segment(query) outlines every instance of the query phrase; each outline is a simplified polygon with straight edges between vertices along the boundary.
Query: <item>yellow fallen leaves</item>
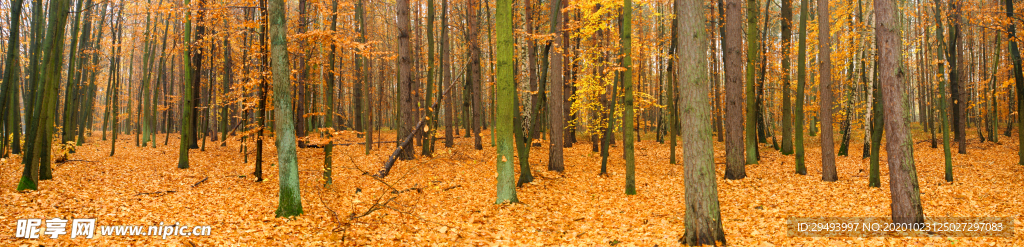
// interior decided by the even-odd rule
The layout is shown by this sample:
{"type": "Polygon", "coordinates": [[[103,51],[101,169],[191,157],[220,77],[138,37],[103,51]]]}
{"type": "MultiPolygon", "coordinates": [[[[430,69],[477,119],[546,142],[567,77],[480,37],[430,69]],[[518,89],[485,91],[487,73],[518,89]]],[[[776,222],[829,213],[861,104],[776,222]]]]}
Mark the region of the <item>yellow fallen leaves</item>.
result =
{"type": "MultiPolygon", "coordinates": [[[[621,146],[611,148],[608,177],[598,176],[601,156],[591,153],[589,142],[565,149],[566,173],[546,171],[547,145],[531,148],[531,166],[535,180],[516,190],[521,204],[495,205],[495,148],[485,144],[482,151],[472,150],[472,138],[457,139],[454,150],[439,145],[434,157],[398,162],[385,181],[391,188],[362,173],[377,171],[395,144],[382,144],[366,157],[361,145],[335,147],[333,185],[326,189],[322,184],[323,149],[299,149],[299,170],[305,215],[292,219],[274,218],[278,183],[273,144],[265,146],[264,182],[254,183],[252,153],[245,164],[236,140],[223,147],[208,144],[206,152],[191,150],[191,169],[176,169],[176,145],[137,149],[131,136],[121,138],[117,155],[108,158],[109,144],[94,137],[71,158],[92,161],[55,164],[53,180],[41,182],[41,191],[20,193],[13,191],[22,170],[16,156],[0,165],[0,196],[0,233],[13,234],[16,218],[97,218],[97,225],[148,225],[163,222],[213,226],[211,237],[126,237],[104,236],[93,239],[42,239],[31,241],[0,237],[0,245],[42,244],[115,245],[430,245],[435,244],[520,246],[533,245],[628,246],[676,246],[685,229],[683,166],[668,164],[668,145],[646,140],[637,144],[637,196],[622,195],[624,176],[621,146]],[[176,191],[172,193],[136,195],[141,192],[176,191]],[[204,178],[210,180],[193,188],[194,183],[204,178]]],[[[742,180],[723,180],[724,166],[718,165],[716,173],[724,227],[728,243],[737,246],[862,245],[1009,245],[1024,242],[1024,230],[1017,226],[1015,238],[787,238],[784,224],[787,217],[816,216],[889,216],[888,170],[882,158],[882,188],[867,188],[866,160],[855,157],[837,157],[839,182],[820,182],[820,158],[815,139],[809,139],[806,176],[793,174],[793,157],[782,156],[763,145],[761,163],[747,166],[748,177],[742,180]]],[[[1014,216],[1016,225],[1021,227],[1024,193],[1021,189],[1024,168],[1015,164],[1016,143],[992,144],[970,143],[969,155],[954,154],[955,183],[944,182],[941,149],[931,149],[926,141],[914,147],[925,216],[1014,216]]],[[[723,146],[716,142],[716,160],[724,162],[723,146]]],[[[355,133],[345,132],[340,136],[356,143],[355,133]]],[[[394,134],[385,133],[379,140],[394,140],[394,134]]],[[[855,139],[852,147],[862,146],[855,139]]]]}

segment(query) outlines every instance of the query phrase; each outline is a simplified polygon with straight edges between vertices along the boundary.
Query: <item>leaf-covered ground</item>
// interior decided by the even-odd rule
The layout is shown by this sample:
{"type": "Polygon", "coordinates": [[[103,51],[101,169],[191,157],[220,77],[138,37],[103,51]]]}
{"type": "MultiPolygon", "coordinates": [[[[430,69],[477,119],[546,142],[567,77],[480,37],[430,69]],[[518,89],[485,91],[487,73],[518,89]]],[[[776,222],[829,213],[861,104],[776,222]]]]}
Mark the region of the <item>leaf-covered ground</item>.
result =
{"type": "MultiPolygon", "coordinates": [[[[516,190],[521,204],[495,205],[495,151],[486,135],[483,150],[473,150],[471,138],[457,139],[456,148],[448,149],[439,141],[436,157],[398,163],[389,177],[379,182],[366,174],[378,171],[395,144],[383,144],[366,157],[361,145],[335,147],[333,187],[322,186],[323,149],[301,149],[298,155],[304,215],[293,219],[274,218],[278,184],[275,149],[266,147],[265,182],[254,182],[253,170],[254,152],[250,147],[246,164],[236,138],[223,147],[208,141],[206,151],[191,151],[191,169],[177,169],[177,139],[172,135],[169,146],[137,148],[133,136],[121,136],[115,156],[109,157],[110,141],[100,142],[98,132],[66,162],[55,165],[54,180],[40,182],[41,190],[21,193],[14,191],[22,170],[17,155],[4,161],[0,168],[0,245],[249,245],[499,245],[503,246],[548,245],[597,246],[615,244],[626,246],[675,246],[684,229],[684,194],[682,166],[668,164],[668,146],[647,139],[637,144],[637,196],[625,196],[621,145],[612,149],[609,177],[599,177],[600,157],[586,141],[566,150],[566,173],[546,172],[546,144],[532,149],[531,162],[536,181],[516,190]],[[17,218],[97,218],[97,225],[156,225],[163,224],[212,225],[212,236],[177,237],[137,236],[98,236],[93,239],[45,238],[32,241],[14,238],[17,218]]],[[[1016,226],[1014,238],[790,238],[785,232],[786,217],[813,216],[889,216],[888,173],[882,156],[882,188],[867,188],[867,159],[860,159],[861,143],[851,143],[851,157],[838,157],[839,182],[821,182],[817,138],[809,139],[807,176],[793,174],[793,156],[784,156],[762,144],[762,162],[747,166],[747,178],[736,181],[723,180],[724,146],[716,142],[717,180],[727,242],[736,246],[911,245],[1012,245],[1024,243],[1024,189],[1024,167],[1016,165],[1018,144],[1004,136],[1004,144],[978,143],[973,138],[967,155],[954,154],[955,183],[944,182],[941,149],[932,149],[927,141],[916,144],[915,153],[925,216],[975,216],[1014,217],[1016,226]]],[[[349,141],[359,140],[350,132],[349,141]]]]}

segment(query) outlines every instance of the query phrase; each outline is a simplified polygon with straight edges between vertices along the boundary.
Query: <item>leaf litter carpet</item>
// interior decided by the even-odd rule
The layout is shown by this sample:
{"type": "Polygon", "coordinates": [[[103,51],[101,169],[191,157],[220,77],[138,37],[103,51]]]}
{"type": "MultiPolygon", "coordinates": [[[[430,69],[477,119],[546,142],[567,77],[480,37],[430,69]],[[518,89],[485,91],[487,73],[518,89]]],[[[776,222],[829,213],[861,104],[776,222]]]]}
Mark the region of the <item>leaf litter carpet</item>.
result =
{"type": "MultiPolygon", "coordinates": [[[[684,230],[684,197],[683,166],[668,164],[669,146],[648,139],[636,144],[638,196],[624,196],[624,173],[621,144],[610,151],[609,177],[599,177],[600,158],[585,141],[565,150],[565,173],[547,172],[547,143],[531,149],[531,167],[536,180],[516,190],[521,204],[495,205],[495,150],[485,134],[483,150],[473,150],[471,138],[457,139],[455,148],[445,148],[439,139],[434,157],[398,162],[388,177],[380,181],[373,177],[393,149],[394,143],[384,143],[365,156],[363,145],[336,146],[333,154],[333,185],[325,188],[323,174],[324,149],[314,148],[299,149],[299,171],[304,215],[291,219],[274,218],[279,180],[272,138],[264,148],[264,182],[254,182],[255,151],[250,142],[244,153],[236,137],[223,147],[217,142],[207,142],[205,151],[190,151],[191,169],[177,169],[177,136],[156,148],[136,148],[133,137],[121,135],[115,156],[109,157],[110,141],[101,141],[97,133],[66,162],[54,164],[54,179],[40,182],[40,191],[19,192],[15,190],[23,168],[16,154],[0,163],[0,245],[163,245],[176,246],[351,245],[416,246],[433,245],[522,246],[526,245],[627,246],[676,246],[684,230]],[[92,218],[98,220],[94,239],[43,236],[33,240],[14,238],[17,219],[92,218]],[[162,224],[211,225],[211,236],[100,236],[98,226],[121,225],[151,226],[162,224]]],[[[786,217],[839,216],[849,217],[890,216],[888,174],[883,152],[880,188],[867,188],[867,159],[860,159],[860,142],[851,143],[851,157],[837,157],[839,182],[822,182],[817,138],[808,140],[808,176],[793,174],[793,156],[783,156],[766,145],[761,146],[762,161],[746,167],[748,177],[739,181],[724,180],[724,144],[715,143],[717,181],[727,244],[738,246],[789,246],[1024,245],[1024,188],[1024,167],[1016,164],[1017,143],[1005,137],[1003,144],[970,142],[967,156],[954,153],[955,183],[944,182],[942,149],[931,149],[928,142],[919,142],[914,149],[925,217],[1014,217],[1015,235],[1011,238],[949,238],[935,237],[891,238],[795,238],[786,236],[786,217]]],[[[354,133],[347,133],[347,142],[359,142],[354,133]]],[[[385,134],[377,140],[394,140],[394,135],[385,134]]],[[[683,147],[676,150],[681,164],[683,147]]]]}

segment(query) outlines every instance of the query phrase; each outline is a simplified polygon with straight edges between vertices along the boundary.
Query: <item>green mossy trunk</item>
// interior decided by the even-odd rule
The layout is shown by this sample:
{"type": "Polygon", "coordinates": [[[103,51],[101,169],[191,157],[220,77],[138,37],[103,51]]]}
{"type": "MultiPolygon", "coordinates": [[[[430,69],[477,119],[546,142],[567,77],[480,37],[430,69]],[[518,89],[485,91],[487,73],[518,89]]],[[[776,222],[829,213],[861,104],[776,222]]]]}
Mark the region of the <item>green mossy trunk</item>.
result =
{"type": "Polygon", "coordinates": [[[745,82],[746,112],[746,117],[744,121],[745,128],[744,132],[745,154],[745,164],[757,164],[757,130],[756,126],[757,112],[755,84],[756,76],[756,64],[759,54],[759,33],[757,29],[758,25],[757,23],[760,4],[759,0],[746,0],[746,36],[747,42],[746,59],[746,78],[745,82]]]}
{"type": "MultiPolygon", "coordinates": [[[[327,135],[330,139],[324,147],[324,169],[323,171],[324,187],[329,187],[333,184],[332,173],[332,154],[334,145],[333,140],[335,108],[334,98],[336,70],[336,54],[337,46],[335,42],[330,42],[330,53],[328,56],[329,69],[326,75],[326,93],[324,93],[324,105],[326,108],[326,116],[325,120],[326,128],[330,130],[327,135]]],[[[331,24],[331,33],[337,31],[337,12],[338,4],[336,0],[332,5],[331,24]]],[[[357,13],[360,12],[362,6],[361,3],[357,5],[357,13]]],[[[357,75],[360,68],[357,62],[357,75]]]]}
{"type": "Polygon", "coordinates": [[[421,154],[427,157],[432,157],[435,127],[437,109],[432,109],[428,107],[433,105],[434,78],[435,72],[434,56],[435,52],[434,43],[434,23],[435,13],[433,0],[427,0],[427,25],[426,29],[427,47],[427,72],[426,83],[423,106],[427,107],[424,115],[428,116],[425,125],[427,128],[422,135],[422,139],[421,154]]]}
{"type": "Polygon", "coordinates": [[[622,25],[620,29],[622,46],[620,51],[622,55],[622,66],[626,69],[623,73],[624,102],[623,133],[625,167],[626,173],[625,190],[625,194],[630,195],[634,195],[637,193],[635,183],[634,131],[633,127],[634,115],[634,102],[632,76],[631,39],[632,0],[624,0],[623,10],[622,25]]]}
{"type": "MultiPolygon", "coordinates": [[[[945,78],[945,64],[941,62],[938,65],[938,71],[939,75],[943,75],[941,80],[939,82],[939,92],[937,96],[939,105],[939,112],[938,117],[941,118],[941,122],[943,141],[943,145],[945,172],[945,179],[950,182],[953,182],[952,169],[952,164],[949,121],[947,109],[948,105],[946,98],[945,87],[948,82],[945,78]]],[[[945,46],[943,35],[943,25],[940,17],[941,15],[941,7],[936,6],[936,35],[939,41],[940,46],[936,47],[939,61],[945,60],[942,46],[945,46]]],[[[1012,45],[1014,42],[1010,41],[1012,45]]],[[[1018,66],[1018,72],[1020,67],[1018,66]]]]}
{"type": "Polygon", "coordinates": [[[806,68],[807,46],[806,42],[807,36],[808,8],[809,0],[801,0],[800,13],[800,18],[799,31],[800,35],[798,43],[798,62],[797,82],[794,124],[794,138],[795,170],[796,174],[806,175],[805,156],[803,141],[804,127],[804,108],[805,95],[804,93],[807,75],[806,68]]]}
{"type": "MultiPolygon", "coordinates": [[[[869,178],[869,187],[880,187],[879,168],[879,154],[884,127],[883,103],[877,75],[879,73],[874,73],[872,91],[872,97],[873,99],[871,109],[872,118],[871,126],[869,178]]],[[[878,64],[876,60],[874,71],[878,71],[878,64]]],[[[941,65],[940,66],[940,73],[942,72],[941,65]]]]}
{"type": "MultiPolygon", "coordinates": [[[[180,135],[178,169],[185,169],[189,168],[189,150],[191,133],[193,128],[191,119],[194,117],[193,106],[193,99],[191,86],[195,85],[190,81],[194,79],[192,75],[193,69],[191,62],[192,55],[191,54],[191,12],[186,14],[185,20],[184,31],[182,35],[183,43],[183,52],[182,56],[183,64],[181,68],[184,73],[185,82],[183,81],[184,86],[183,91],[180,127],[180,135]]],[[[187,6],[191,0],[185,0],[184,5],[187,6]]]]}
{"type": "MultiPolygon", "coordinates": [[[[514,123],[514,117],[517,99],[514,80],[514,69],[513,58],[514,54],[513,21],[511,7],[511,0],[497,0],[496,6],[497,30],[497,75],[495,101],[495,129],[497,154],[496,158],[497,174],[497,204],[518,202],[514,184],[515,177],[513,163],[513,141],[522,138],[516,138],[513,133],[514,123]]],[[[432,10],[429,15],[433,16],[432,10]]]]}
{"type": "Polygon", "coordinates": [[[270,0],[268,8],[269,15],[270,56],[272,77],[274,82],[275,134],[278,145],[277,151],[279,175],[279,204],[275,213],[275,217],[288,217],[301,215],[303,211],[299,187],[298,167],[296,157],[296,145],[295,126],[293,122],[291,87],[289,76],[290,70],[288,65],[286,29],[286,12],[284,0],[270,0]]]}

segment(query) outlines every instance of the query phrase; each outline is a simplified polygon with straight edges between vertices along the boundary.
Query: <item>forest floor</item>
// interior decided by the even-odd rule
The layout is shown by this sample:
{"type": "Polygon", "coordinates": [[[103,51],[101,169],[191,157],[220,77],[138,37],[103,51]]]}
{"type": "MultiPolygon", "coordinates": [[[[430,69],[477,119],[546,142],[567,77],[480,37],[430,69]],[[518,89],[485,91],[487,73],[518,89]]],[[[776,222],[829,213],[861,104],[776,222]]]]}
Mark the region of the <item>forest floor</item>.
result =
{"type": "MultiPolygon", "coordinates": [[[[54,166],[54,179],[41,182],[39,191],[15,192],[22,169],[17,156],[2,161],[0,171],[0,245],[179,245],[249,245],[485,245],[518,246],[528,245],[629,246],[676,246],[684,230],[684,204],[683,166],[668,164],[669,146],[647,138],[636,145],[638,196],[624,196],[624,171],[620,145],[612,149],[608,177],[599,177],[600,157],[586,141],[565,150],[565,173],[546,172],[546,144],[531,149],[531,165],[536,180],[516,190],[521,204],[495,205],[495,151],[485,134],[483,150],[472,150],[472,138],[457,139],[455,149],[447,149],[440,140],[434,157],[398,162],[390,176],[380,182],[369,175],[379,170],[395,144],[382,144],[367,156],[360,145],[335,147],[333,187],[323,187],[323,148],[300,149],[298,157],[304,215],[293,219],[274,218],[279,181],[273,140],[266,142],[264,182],[254,182],[252,148],[246,164],[236,138],[223,147],[208,141],[205,151],[191,151],[191,169],[176,169],[178,153],[177,137],[171,135],[170,144],[148,149],[136,147],[134,136],[121,135],[116,154],[110,158],[110,141],[100,141],[98,131],[70,159],[54,166]],[[13,237],[18,218],[92,218],[97,220],[96,238],[21,239],[13,237]],[[169,225],[211,225],[211,236],[100,236],[99,225],[169,225]]],[[[849,157],[837,157],[839,182],[822,182],[818,137],[808,138],[807,176],[794,174],[793,156],[782,156],[768,145],[761,145],[762,162],[747,166],[747,178],[734,181],[724,180],[724,146],[716,141],[717,179],[724,230],[728,244],[739,246],[950,245],[1012,245],[1024,243],[1024,167],[1017,165],[1017,138],[1002,137],[1003,144],[979,143],[971,137],[967,155],[954,154],[955,183],[944,182],[942,149],[932,149],[925,136],[919,135],[914,150],[924,212],[928,217],[953,216],[1014,217],[1015,235],[1010,238],[963,237],[845,238],[811,238],[787,237],[786,217],[823,216],[890,216],[888,170],[882,157],[880,189],[867,187],[867,159],[860,158],[862,144],[854,138],[849,157]]],[[[355,134],[349,133],[349,141],[358,142],[355,134]]],[[[395,139],[385,133],[383,140],[395,139]]]]}

